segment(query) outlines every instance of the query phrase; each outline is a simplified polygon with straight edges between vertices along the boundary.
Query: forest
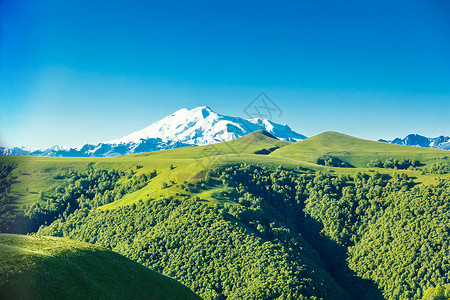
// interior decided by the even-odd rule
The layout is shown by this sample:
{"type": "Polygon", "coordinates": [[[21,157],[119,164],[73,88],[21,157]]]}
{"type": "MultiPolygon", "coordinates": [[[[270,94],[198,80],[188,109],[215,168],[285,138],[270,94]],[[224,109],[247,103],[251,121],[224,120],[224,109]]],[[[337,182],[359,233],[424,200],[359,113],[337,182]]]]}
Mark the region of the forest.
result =
{"type": "MultiPolygon", "coordinates": [[[[61,184],[54,190],[40,194],[45,203],[26,206],[23,214],[2,208],[2,231],[21,231],[34,234],[64,237],[87,242],[108,248],[183,283],[204,299],[419,299],[444,299],[450,277],[449,214],[450,183],[444,179],[433,185],[418,185],[404,173],[384,174],[377,171],[347,175],[337,175],[309,170],[285,168],[281,165],[274,170],[250,164],[237,164],[209,170],[193,183],[181,184],[187,192],[177,197],[149,197],[131,205],[105,210],[101,206],[119,199],[126,194],[143,188],[156,176],[158,172],[138,173],[139,165],[129,171],[105,170],[89,167],[85,172],[69,171],[54,176],[61,184]],[[219,187],[226,188],[211,195],[218,200],[212,203],[199,197],[201,191],[219,187]]],[[[2,166],[2,195],[5,196],[11,181],[10,173],[14,166],[2,166]]]]}

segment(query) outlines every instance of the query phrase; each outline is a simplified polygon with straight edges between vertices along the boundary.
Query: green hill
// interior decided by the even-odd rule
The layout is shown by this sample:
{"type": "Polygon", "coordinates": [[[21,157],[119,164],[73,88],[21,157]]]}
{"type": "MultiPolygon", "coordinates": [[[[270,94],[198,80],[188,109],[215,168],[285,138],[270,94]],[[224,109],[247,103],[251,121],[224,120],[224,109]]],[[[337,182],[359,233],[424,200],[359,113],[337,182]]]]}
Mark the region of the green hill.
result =
{"type": "Polygon", "coordinates": [[[394,145],[385,143],[366,140],[335,132],[328,131],[299,142],[273,151],[270,155],[272,156],[285,157],[307,162],[316,163],[321,156],[328,155],[335,157],[355,167],[366,168],[369,162],[376,159],[383,160],[391,158],[399,159],[406,158],[418,160],[423,164],[428,165],[443,159],[449,161],[450,156],[448,151],[426,148],[394,145]]]}
{"type": "Polygon", "coordinates": [[[176,281],[151,270],[118,254],[97,246],[68,239],[49,237],[38,237],[4,234],[0,234],[0,299],[7,299],[201,299],[186,287],[176,281]]]}
{"type": "MultiPolygon", "coordinates": [[[[198,175],[211,169],[230,164],[245,162],[270,166],[274,168],[282,164],[294,167],[304,163],[279,157],[271,157],[265,155],[276,149],[291,144],[281,141],[262,131],[258,131],[233,141],[205,146],[195,146],[162,151],[123,156],[111,158],[66,158],[44,157],[0,157],[0,164],[12,164],[16,166],[11,174],[14,178],[9,195],[14,206],[20,208],[24,205],[35,203],[46,204],[39,196],[42,191],[48,195],[53,195],[56,188],[66,181],[57,176],[70,172],[84,172],[90,167],[108,170],[114,169],[128,174],[132,171],[135,176],[157,170],[157,176],[142,189],[133,194],[127,194],[118,202],[110,205],[113,207],[130,204],[142,198],[148,194],[155,194],[165,196],[174,196],[178,193],[183,193],[173,182],[179,183],[195,181],[198,175]],[[136,166],[142,167],[137,170],[136,166]]],[[[121,184],[129,181],[127,177],[120,178],[121,184]]],[[[303,164],[308,166],[315,167],[308,163],[303,164]]]]}
{"type": "MultiPolygon", "coordinates": [[[[8,194],[10,205],[20,209],[25,205],[36,203],[45,204],[45,198],[38,197],[42,192],[47,196],[55,195],[55,189],[67,182],[58,175],[73,172],[84,172],[90,167],[107,170],[117,170],[128,174],[121,177],[119,183],[131,182],[130,177],[148,173],[154,170],[158,173],[145,187],[132,193],[127,193],[118,201],[108,204],[108,208],[131,204],[150,195],[165,196],[175,196],[186,192],[178,187],[185,182],[194,182],[205,172],[228,165],[244,163],[254,164],[274,169],[281,165],[289,169],[301,168],[316,171],[334,172],[352,174],[358,171],[367,172],[368,163],[374,160],[401,159],[405,158],[419,161],[422,167],[430,168],[434,163],[450,162],[448,151],[424,148],[393,145],[365,140],[334,132],[325,132],[297,143],[283,142],[262,131],[258,131],[238,139],[213,145],[190,147],[109,158],[66,158],[44,157],[0,157],[0,164],[11,164],[16,165],[11,175],[14,179],[8,194]],[[340,168],[333,168],[333,164],[324,166],[317,163],[319,159],[330,159],[338,161],[340,168]],[[341,168],[350,166],[355,168],[341,168]]],[[[424,182],[431,183],[436,178],[436,174],[425,174],[420,170],[407,172],[409,176],[413,176],[418,183],[424,182]]],[[[392,174],[393,169],[384,169],[379,171],[392,174]]],[[[206,200],[213,200],[205,194],[206,200]]]]}
{"type": "MultiPolygon", "coordinates": [[[[228,165],[244,163],[255,164],[273,169],[281,165],[292,169],[299,168],[317,171],[329,171],[347,174],[352,174],[358,171],[367,172],[367,164],[374,160],[399,159],[406,158],[419,161],[423,167],[429,168],[433,163],[450,162],[448,151],[424,148],[401,146],[369,141],[334,132],[325,132],[297,143],[282,142],[261,130],[232,141],[199,147],[194,146],[190,147],[111,158],[65,158],[43,157],[0,157],[0,164],[11,164],[16,165],[11,175],[14,179],[9,192],[10,205],[20,209],[25,205],[36,203],[45,204],[45,196],[42,200],[39,196],[42,191],[47,196],[54,195],[56,189],[66,181],[57,176],[70,172],[84,172],[90,167],[107,170],[113,169],[136,176],[156,170],[157,174],[144,188],[132,193],[126,193],[119,201],[109,204],[107,208],[112,208],[133,203],[149,195],[172,196],[185,193],[179,186],[185,182],[195,182],[199,175],[213,169],[228,165]],[[322,158],[330,159],[339,161],[340,168],[318,165],[318,160],[322,158]],[[342,166],[352,166],[357,168],[342,168],[342,166]],[[136,166],[142,167],[136,170],[136,166]]],[[[424,174],[419,170],[406,172],[409,176],[413,176],[418,183],[424,182],[431,183],[436,178],[436,174],[424,174]]],[[[130,182],[128,174],[120,179],[120,183],[130,182]]],[[[392,169],[383,169],[382,172],[392,174],[392,169]]],[[[214,200],[205,193],[206,200],[214,200]]]]}
{"type": "Polygon", "coordinates": [[[212,156],[231,154],[254,154],[265,150],[267,151],[271,150],[272,151],[276,149],[290,144],[291,143],[279,140],[265,131],[259,130],[237,139],[226,142],[203,146],[196,146],[180,148],[157,152],[152,152],[133,155],[130,156],[145,157],[172,158],[183,158],[202,158],[212,156]]]}

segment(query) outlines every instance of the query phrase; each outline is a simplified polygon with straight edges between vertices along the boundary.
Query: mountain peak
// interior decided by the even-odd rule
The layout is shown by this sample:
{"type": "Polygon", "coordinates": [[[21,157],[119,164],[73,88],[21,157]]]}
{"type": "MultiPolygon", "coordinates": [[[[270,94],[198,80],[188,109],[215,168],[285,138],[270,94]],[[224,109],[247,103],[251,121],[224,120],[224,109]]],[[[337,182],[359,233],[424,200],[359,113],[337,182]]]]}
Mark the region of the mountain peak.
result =
{"type": "Polygon", "coordinates": [[[140,143],[144,140],[153,139],[159,139],[163,142],[188,144],[193,145],[203,145],[232,140],[258,130],[263,130],[282,140],[289,141],[296,141],[305,139],[306,137],[291,130],[287,125],[275,123],[269,120],[261,119],[252,119],[248,120],[243,118],[220,115],[207,106],[200,106],[192,109],[183,108],[139,131],[135,132],[120,139],[109,142],[113,144],[140,143]]]}
{"type": "Polygon", "coordinates": [[[207,118],[211,113],[213,113],[217,115],[212,109],[207,106],[200,106],[195,108],[191,110],[190,111],[190,112],[195,113],[200,113],[203,118],[207,118]]]}
{"type": "Polygon", "coordinates": [[[392,144],[412,146],[434,148],[446,150],[450,150],[450,137],[446,136],[439,136],[435,138],[431,138],[427,137],[417,134],[409,134],[404,138],[396,138],[392,140],[387,140],[381,139],[377,141],[392,144]]]}
{"type": "Polygon", "coordinates": [[[210,107],[206,106],[198,106],[191,110],[192,111],[200,110],[203,111],[213,112],[213,111],[210,107]]]}
{"type": "Polygon", "coordinates": [[[207,115],[203,117],[207,117],[210,113],[215,113],[210,107],[206,106],[199,106],[192,109],[184,108],[178,110],[171,115],[189,114],[193,114],[200,113],[205,114],[207,115]]]}
{"type": "MultiPolygon", "coordinates": [[[[246,119],[218,114],[207,106],[201,106],[191,109],[183,108],[141,130],[132,133],[119,139],[95,145],[87,144],[78,149],[66,149],[62,147],[57,147],[41,151],[32,155],[59,156],[113,156],[169,149],[193,145],[203,145],[219,143],[236,139],[257,131],[267,132],[266,137],[273,137],[282,141],[295,142],[305,139],[306,137],[292,130],[289,126],[264,119],[246,119]]],[[[8,149],[0,150],[5,155],[10,155],[8,149]]]]}

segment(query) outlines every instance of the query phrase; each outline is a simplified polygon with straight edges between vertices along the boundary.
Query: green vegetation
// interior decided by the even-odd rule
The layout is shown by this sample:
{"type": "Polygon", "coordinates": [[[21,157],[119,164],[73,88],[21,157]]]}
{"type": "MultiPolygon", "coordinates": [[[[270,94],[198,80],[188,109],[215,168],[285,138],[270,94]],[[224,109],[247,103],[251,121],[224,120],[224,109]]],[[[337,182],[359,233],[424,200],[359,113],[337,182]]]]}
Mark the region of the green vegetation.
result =
{"type": "Polygon", "coordinates": [[[97,246],[67,239],[48,237],[35,237],[6,234],[0,234],[0,299],[7,299],[200,299],[184,286],[171,279],[149,269],[118,254],[97,246]]]}
{"type": "Polygon", "coordinates": [[[447,151],[392,145],[362,140],[336,133],[328,132],[295,144],[282,142],[261,131],[227,143],[104,159],[0,158],[6,164],[1,170],[2,203],[1,232],[28,232],[69,238],[105,247],[181,282],[205,299],[419,299],[441,293],[442,287],[450,283],[449,211],[450,187],[447,151]]]}
{"type": "Polygon", "coordinates": [[[446,300],[450,299],[450,284],[448,284],[444,286],[431,287],[426,290],[424,296],[421,300],[446,300]]]}
{"type": "Polygon", "coordinates": [[[414,187],[413,181],[404,174],[392,177],[378,173],[367,174],[357,173],[352,176],[305,173],[281,169],[270,170],[249,165],[241,165],[210,172],[198,182],[208,189],[221,184],[227,188],[224,192],[213,194],[218,198],[234,198],[235,202],[223,201],[211,206],[197,198],[185,196],[182,200],[167,198],[146,201],[112,210],[90,210],[85,207],[40,229],[39,234],[64,236],[102,245],[182,282],[204,298],[215,299],[221,295],[231,298],[296,298],[312,296],[333,299],[351,298],[377,299],[381,297],[372,281],[377,283],[387,298],[407,297],[414,300],[422,296],[423,288],[433,284],[444,284],[450,272],[445,263],[450,256],[447,231],[441,227],[449,222],[450,212],[436,214],[445,210],[446,201],[450,195],[450,184],[445,180],[432,187],[426,186],[414,187]],[[252,284],[256,273],[261,283],[257,290],[252,284]],[[439,232],[433,240],[429,240],[430,232],[439,232]],[[437,256],[433,252],[436,247],[441,250],[437,256]],[[411,220],[405,230],[405,219],[411,220]],[[375,250],[384,247],[385,251],[380,253],[375,250]],[[357,281],[354,277],[354,273],[361,277],[357,281]],[[405,212],[411,210],[411,217],[405,212]],[[269,290],[273,293],[262,293],[269,290]]]}
{"type": "Polygon", "coordinates": [[[317,263],[319,259],[311,249],[299,250],[303,247],[309,248],[299,236],[290,245],[298,250],[287,249],[281,242],[271,241],[255,233],[249,228],[243,227],[220,206],[213,207],[200,202],[162,199],[144,202],[107,211],[80,211],[72,215],[67,219],[40,230],[38,234],[51,234],[78,239],[105,246],[183,283],[205,299],[220,299],[224,298],[239,299],[274,299],[278,297],[288,299],[300,299],[318,296],[328,299],[346,299],[346,294],[317,263]]]}
{"type": "Polygon", "coordinates": [[[0,226],[1,232],[9,232],[14,231],[13,229],[18,221],[12,208],[13,203],[14,204],[13,197],[7,195],[11,193],[11,187],[13,180],[12,175],[12,171],[15,167],[11,164],[0,165],[0,226]]]}
{"type": "Polygon", "coordinates": [[[321,155],[317,160],[317,164],[320,165],[332,167],[352,168],[353,166],[348,163],[347,163],[336,157],[335,157],[328,155],[321,155]]]}
{"type": "Polygon", "coordinates": [[[440,174],[450,174],[450,162],[442,163],[443,162],[439,162],[432,164],[430,168],[424,168],[423,173],[440,174]]]}
{"type": "Polygon", "coordinates": [[[365,140],[334,132],[325,132],[300,142],[283,147],[271,153],[270,156],[288,157],[293,159],[315,163],[320,156],[325,155],[329,155],[358,168],[366,168],[369,162],[376,159],[383,161],[390,159],[402,160],[401,158],[419,161],[423,164],[431,164],[441,159],[448,160],[448,151],[417,147],[401,146],[365,140]]]}
{"type": "Polygon", "coordinates": [[[387,159],[383,162],[377,159],[373,160],[372,160],[366,165],[369,167],[383,168],[400,169],[406,169],[420,166],[420,162],[415,160],[408,159],[402,158],[399,160],[390,158],[388,159],[387,159]]]}

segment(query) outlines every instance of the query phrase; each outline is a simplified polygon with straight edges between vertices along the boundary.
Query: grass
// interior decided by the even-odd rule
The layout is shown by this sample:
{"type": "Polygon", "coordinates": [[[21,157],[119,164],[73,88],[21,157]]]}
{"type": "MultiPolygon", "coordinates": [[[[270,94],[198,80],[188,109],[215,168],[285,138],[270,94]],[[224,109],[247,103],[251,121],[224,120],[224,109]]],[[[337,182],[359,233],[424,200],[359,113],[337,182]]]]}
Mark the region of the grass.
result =
{"type": "Polygon", "coordinates": [[[320,134],[300,142],[283,147],[272,152],[269,156],[288,157],[296,160],[316,163],[318,158],[323,155],[331,155],[340,159],[356,167],[365,168],[370,161],[375,159],[384,160],[391,158],[401,159],[402,158],[408,158],[417,160],[426,165],[439,161],[450,161],[450,152],[442,150],[418,147],[403,146],[365,140],[336,132],[329,131],[320,134]]]}
{"type": "Polygon", "coordinates": [[[118,254],[100,247],[89,244],[62,238],[0,234],[0,299],[7,299],[201,299],[186,287],[176,281],[147,268],[118,254]]]}
{"type": "MultiPolygon", "coordinates": [[[[432,184],[439,178],[450,178],[450,175],[438,175],[428,174],[422,175],[420,171],[367,168],[367,163],[374,159],[384,160],[388,158],[408,158],[418,160],[427,166],[438,161],[450,161],[448,151],[424,148],[393,145],[365,140],[334,132],[326,132],[297,143],[279,141],[263,131],[259,131],[233,141],[204,146],[197,146],[111,158],[66,158],[44,157],[0,157],[0,163],[12,163],[18,166],[13,172],[15,179],[10,195],[16,199],[15,206],[19,207],[39,201],[38,196],[40,190],[51,196],[56,187],[65,184],[65,180],[55,179],[56,175],[67,170],[85,171],[89,166],[101,169],[114,169],[124,171],[134,170],[138,175],[156,170],[158,175],[150,181],[148,185],[133,193],[127,194],[119,200],[104,206],[100,209],[110,209],[152,198],[192,195],[179,187],[186,182],[195,183],[200,175],[208,170],[232,164],[249,163],[272,169],[281,166],[288,169],[307,169],[315,171],[349,174],[374,170],[392,175],[396,172],[405,173],[414,178],[417,183],[432,184]],[[356,167],[354,168],[338,168],[316,165],[317,158],[323,155],[332,155],[356,167]],[[143,166],[137,169],[137,165],[143,166]]],[[[197,195],[202,199],[213,202],[218,200],[210,195],[219,187],[207,187],[197,195]]]]}

